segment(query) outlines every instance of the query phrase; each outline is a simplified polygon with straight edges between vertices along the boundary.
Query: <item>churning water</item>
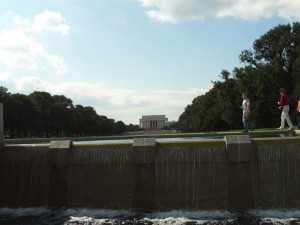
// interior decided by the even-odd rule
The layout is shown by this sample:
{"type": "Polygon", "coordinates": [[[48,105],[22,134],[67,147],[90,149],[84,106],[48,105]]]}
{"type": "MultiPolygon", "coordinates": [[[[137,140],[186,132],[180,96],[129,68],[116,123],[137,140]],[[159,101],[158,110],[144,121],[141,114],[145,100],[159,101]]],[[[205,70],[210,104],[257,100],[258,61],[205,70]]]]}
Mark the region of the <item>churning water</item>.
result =
{"type": "Polygon", "coordinates": [[[222,225],[300,225],[300,210],[290,210],[286,211],[274,210],[253,210],[243,214],[224,211],[219,211],[215,210],[209,211],[172,211],[166,212],[140,213],[128,210],[78,209],[52,209],[38,207],[40,208],[0,208],[0,225],[84,225],[129,225],[133,224],[140,225],[222,225]]]}

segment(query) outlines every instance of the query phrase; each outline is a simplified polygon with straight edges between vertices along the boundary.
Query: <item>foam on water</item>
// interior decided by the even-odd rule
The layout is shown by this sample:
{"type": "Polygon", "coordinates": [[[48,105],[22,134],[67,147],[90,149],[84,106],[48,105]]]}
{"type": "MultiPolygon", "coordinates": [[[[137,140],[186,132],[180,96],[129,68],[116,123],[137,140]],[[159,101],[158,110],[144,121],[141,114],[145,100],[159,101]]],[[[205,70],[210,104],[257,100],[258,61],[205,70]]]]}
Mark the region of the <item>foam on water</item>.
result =
{"type": "Polygon", "coordinates": [[[33,208],[0,208],[0,224],[30,225],[37,224],[53,224],[76,225],[74,224],[97,225],[122,224],[126,225],[133,224],[149,224],[159,225],[164,224],[181,225],[183,224],[204,225],[223,224],[221,225],[232,224],[281,224],[292,225],[300,223],[300,210],[252,210],[243,214],[235,212],[221,211],[217,210],[205,211],[190,211],[176,210],[164,212],[142,213],[129,210],[87,209],[89,208],[69,209],[52,209],[41,207],[33,208]]]}
{"type": "Polygon", "coordinates": [[[79,209],[68,209],[64,211],[64,216],[77,217],[81,217],[100,218],[125,218],[132,217],[136,215],[136,213],[130,210],[119,210],[99,209],[95,209],[81,208],[79,209]]]}
{"type": "Polygon", "coordinates": [[[146,215],[143,219],[143,220],[151,222],[155,224],[171,224],[178,225],[190,223],[197,224],[204,224],[210,222],[212,223],[217,220],[228,220],[231,218],[235,217],[236,215],[235,213],[231,213],[227,211],[212,210],[210,211],[192,211],[172,210],[174,211],[162,212],[156,212],[149,214],[146,215]]]}
{"type": "Polygon", "coordinates": [[[249,213],[253,215],[261,217],[278,218],[300,218],[300,211],[299,209],[281,210],[277,209],[273,209],[271,210],[250,210],[249,213]]]}
{"type": "Polygon", "coordinates": [[[262,221],[268,221],[272,223],[270,224],[290,224],[294,222],[294,224],[300,224],[300,210],[296,209],[285,210],[273,209],[271,210],[250,210],[249,212],[250,214],[256,216],[254,217],[262,218],[262,221]]]}
{"type": "Polygon", "coordinates": [[[156,212],[148,214],[145,215],[150,218],[186,218],[195,219],[200,218],[204,219],[211,218],[229,218],[236,215],[237,214],[226,211],[215,210],[205,211],[207,210],[201,211],[193,211],[175,210],[171,210],[173,211],[161,212],[156,212]]]}
{"type": "Polygon", "coordinates": [[[13,208],[3,207],[5,208],[0,208],[0,215],[6,215],[18,217],[26,216],[37,215],[49,212],[51,210],[45,207],[38,207],[20,208],[13,208]]]}

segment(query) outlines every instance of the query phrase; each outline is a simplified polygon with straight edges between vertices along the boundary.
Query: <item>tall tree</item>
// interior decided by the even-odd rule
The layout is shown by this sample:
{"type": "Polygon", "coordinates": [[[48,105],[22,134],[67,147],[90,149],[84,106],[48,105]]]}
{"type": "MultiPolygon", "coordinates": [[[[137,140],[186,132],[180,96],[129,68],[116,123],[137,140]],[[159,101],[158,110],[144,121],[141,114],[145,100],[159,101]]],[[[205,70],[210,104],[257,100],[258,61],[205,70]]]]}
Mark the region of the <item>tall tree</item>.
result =
{"type": "Polygon", "coordinates": [[[37,132],[39,137],[44,137],[44,136],[48,137],[50,136],[51,120],[51,110],[54,104],[54,100],[52,96],[49,93],[45,92],[41,92],[35,91],[29,95],[29,97],[32,101],[34,104],[35,108],[38,113],[38,115],[36,119],[36,124],[35,124],[38,129],[37,132]]]}
{"type": "Polygon", "coordinates": [[[38,113],[34,107],[33,103],[27,95],[21,94],[17,93],[19,94],[14,94],[13,93],[12,98],[14,105],[14,111],[15,119],[14,119],[17,135],[17,137],[26,137],[30,135],[30,131],[34,129],[33,125],[35,120],[38,115],[38,113]]]}
{"type": "Polygon", "coordinates": [[[234,68],[233,73],[233,79],[227,71],[223,70],[220,76],[222,81],[214,81],[212,89],[204,95],[196,97],[191,104],[187,106],[179,118],[178,125],[182,131],[199,131],[229,129],[234,129],[242,126],[240,120],[241,112],[236,106],[240,105],[242,92],[247,91],[251,102],[251,111],[257,127],[273,127],[277,126],[280,119],[280,112],[277,108],[277,102],[279,98],[278,90],[282,87],[286,89],[291,98],[291,109],[292,119],[296,103],[300,96],[300,24],[298,23],[283,25],[278,25],[253,42],[253,50],[243,50],[240,55],[240,61],[246,65],[240,68],[234,68]]]}
{"type": "Polygon", "coordinates": [[[4,130],[4,136],[7,137],[13,137],[16,126],[16,122],[15,121],[16,117],[14,108],[15,106],[11,93],[8,90],[8,89],[2,86],[0,86],[0,102],[3,103],[3,110],[4,130]]]}
{"type": "Polygon", "coordinates": [[[66,136],[70,133],[71,133],[72,120],[71,113],[72,109],[74,108],[72,100],[68,98],[63,95],[54,95],[53,98],[54,99],[54,103],[51,109],[50,118],[51,116],[51,121],[52,121],[50,125],[52,132],[52,136],[66,136]]]}

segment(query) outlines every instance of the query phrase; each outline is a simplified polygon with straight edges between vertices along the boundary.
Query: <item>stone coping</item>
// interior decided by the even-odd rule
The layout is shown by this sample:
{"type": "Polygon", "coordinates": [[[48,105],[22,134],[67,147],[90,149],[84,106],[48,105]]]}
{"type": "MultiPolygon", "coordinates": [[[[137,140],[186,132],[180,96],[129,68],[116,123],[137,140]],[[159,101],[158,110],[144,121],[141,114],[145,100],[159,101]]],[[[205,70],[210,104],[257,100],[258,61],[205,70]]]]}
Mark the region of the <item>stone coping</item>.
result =
{"type": "MultiPolygon", "coordinates": [[[[43,143],[47,143],[51,141],[67,140],[76,141],[82,141],[105,140],[125,140],[137,138],[168,138],[201,137],[223,137],[227,135],[241,135],[241,132],[208,132],[206,133],[185,133],[163,134],[156,134],[134,135],[130,135],[108,136],[104,136],[82,137],[63,137],[41,138],[29,138],[7,139],[3,139],[3,144],[28,144],[43,143]]],[[[273,131],[265,131],[249,132],[250,138],[260,138],[267,137],[265,138],[282,137],[290,137],[295,136],[296,133],[300,135],[300,131],[296,130],[297,131],[289,131],[287,130],[283,131],[279,131],[275,130],[273,131]]]]}

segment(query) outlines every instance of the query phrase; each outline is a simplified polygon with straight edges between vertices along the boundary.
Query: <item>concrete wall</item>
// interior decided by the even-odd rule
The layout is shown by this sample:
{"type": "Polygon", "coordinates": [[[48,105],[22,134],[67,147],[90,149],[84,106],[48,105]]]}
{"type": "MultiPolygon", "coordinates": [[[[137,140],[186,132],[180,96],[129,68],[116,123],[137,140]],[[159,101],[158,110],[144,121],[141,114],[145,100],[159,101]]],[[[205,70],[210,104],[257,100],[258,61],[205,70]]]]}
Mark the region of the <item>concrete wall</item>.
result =
{"type": "Polygon", "coordinates": [[[4,104],[0,103],[0,146],[3,145],[3,133],[4,129],[3,120],[3,105],[4,104]]]}
{"type": "Polygon", "coordinates": [[[300,208],[300,140],[296,138],[252,139],[246,135],[240,136],[227,136],[222,140],[194,142],[158,143],[152,138],[135,139],[133,145],[129,144],[91,145],[72,146],[70,141],[51,142],[49,147],[15,147],[3,146],[0,150],[0,206],[17,207],[44,206],[53,207],[81,207],[115,209],[158,210],[166,210],[177,209],[186,210],[215,209],[236,210],[240,211],[258,208],[284,208],[300,208]]]}

